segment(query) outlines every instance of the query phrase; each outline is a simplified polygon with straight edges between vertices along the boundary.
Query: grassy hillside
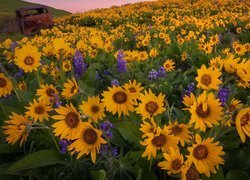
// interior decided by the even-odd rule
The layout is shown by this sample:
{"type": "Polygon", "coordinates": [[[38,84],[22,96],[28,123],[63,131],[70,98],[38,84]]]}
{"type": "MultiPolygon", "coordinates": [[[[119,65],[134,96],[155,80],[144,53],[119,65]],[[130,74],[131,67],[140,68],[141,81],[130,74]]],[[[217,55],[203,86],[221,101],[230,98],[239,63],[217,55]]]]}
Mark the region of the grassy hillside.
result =
{"type": "MultiPolygon", "coordinates": [[[[12,1],[8,3],[8,1],[1,0],[0,3],[0,17],[5,15],[9,15],[11,16],[15,15],[15,9],[24,7],[29,6],[36,5],[38,4],[27,2],[25,2],[21,0],[10,0],[12,1]]],[[[50,7],[49,6],[48,10],[52,13],[53,17],[59,17],[70,14],[69,12],[62,10],[57,9],[50,7]]]]}
{"type": "MultiPolygon", "coordinates": [[[[23,37],[23,36],[19,31],[17,25],[16,27],[15,18],[15,10],[19,8],[36,5],[35,3],[25,2],[21,0],[11,0],[11,2],[9,1],[4,0],[0,0],[0,42],[3,41],[7,38],[15,39],[19,39],[23,37]]],[[[55,18],[70,14],[69,12],[62,10],[57,9],[50,7],[48,7],[48,9],[52,14],[54,18],[55,18]]]]}

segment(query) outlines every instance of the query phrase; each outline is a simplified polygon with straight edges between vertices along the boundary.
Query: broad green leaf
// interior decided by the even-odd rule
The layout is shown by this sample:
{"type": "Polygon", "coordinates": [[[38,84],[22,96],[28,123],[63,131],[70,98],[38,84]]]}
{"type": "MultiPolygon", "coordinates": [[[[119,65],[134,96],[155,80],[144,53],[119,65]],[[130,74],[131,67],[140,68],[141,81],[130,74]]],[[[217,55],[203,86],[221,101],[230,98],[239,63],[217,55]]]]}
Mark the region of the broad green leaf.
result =
{"type": "Polygon", "coordinates": [[[134,124],[132,123],[134,122],[128,121],[124,121],[118,124],[118,128],[117,128],[120,133],[124,139],[128,141],[133,144],[136,148],[140,147],[141,133],[139,130],[139,127],[134,124]]]}
{"type": "Polygon", "coordinates": [[[5,173],[11,174],[9,173],[17,172],[23,170],[31,169],[41,167],[58,164],[65,164],[63,157],[58,151],[52,150],[42,150],[26,156],[25,157],[14,164],[9,168],[7,169],[5,173]]]}
{"type": "Polygon", "coordinates": [[[246,180],[250,178],[249,174],[247,172],[240,170],[233,170],[229,171],[226,175],[226,180],[238,180],[236,179],[242,180],[246,180]]]}
{"type": "Polygon", "coordinates": [[[216,174],[211,173],[210,176],[211,177],[205,177],[207,176],[203,175],[202,179],[207,180],[224,180],[224,175],[221,168],[220,170],[219,168],[219,171],[218,169],[216,174]]]}
{"type": "MultiPolygon", "coordinates": [[[[139,166],[142,171],[142,174],[141,179],[146,180],[157,180],[157,178],[155,174],[151,170],[149,166],[149,162],[146,160],[141,158],[137,161],[136,165],[138,168],[139,166]]],[[[139,172],[140,174],[140,171],[139,172]]]]}
{"type": "Polygon", "coordinates": [[[102,168],[101,170],[91,171],[91,176],[93,180],[105,180],[106,174],[106,173],[102,168]]]}
{"type": "Polygon", "coordinates": [[[16,144],[17,145],[4,144],[0,144],[0,155],[6,154],[10,154],[15,153],[22,152],[22,149],[16,144]]]}

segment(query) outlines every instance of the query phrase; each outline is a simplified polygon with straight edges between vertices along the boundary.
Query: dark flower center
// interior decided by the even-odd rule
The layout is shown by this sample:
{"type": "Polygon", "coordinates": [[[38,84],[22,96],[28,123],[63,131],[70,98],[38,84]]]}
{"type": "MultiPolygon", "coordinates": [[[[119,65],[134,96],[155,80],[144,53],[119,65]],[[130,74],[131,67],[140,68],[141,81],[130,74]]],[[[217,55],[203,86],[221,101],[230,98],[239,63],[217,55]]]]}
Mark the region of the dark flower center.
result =
{"type": "Polygon", "coordinates": [[[96,131],[91,128],[89,128],[85,130],[83,134],[83,138],[86,143],[91,145],[95,144],[96,140],[97,142],[98,136],[96,132],[96,131]]]}
{"type": "Polygon", "coordinates": [[[151,114],[153,114],[157,111],[159,107],[157,103],[152,101],[151,101],[147,103],[145,109],[146,107],[146,111],[151,114]]]}
{"type": "Polygon", "coordinates": [[[172,127],[171,130],[171,134],[176,135],[174,136],[181,134],[182,132],[182,128],[177,125],[176,125],[172,127]]]}
{"type": "Polygon", "coordinates": [[[45,111],[46,110],[42,107],[41,106],[37,106],[36,108],[35,106],[35,113],[38,114],[43,114],[45,111]]]}
{"type": "Polygon", "coordinates": [[[208,86],[211,82],[212,80],[210,76],[206,74],[204,74],[201,78],[201,82],[203,85],[208,86]]]}
{"type": "Polygon", "coordinates": [[[202,145],[199,145],[195,147],[193,151],[193,155],[196,159],[201,160],[205,159],[206,157],[207,159],[208,154],[208,150],[206,146],[202,145]]]}
{"type": "Polygon", "coordinates": [[[0,87],[3,88],[5,87],[7,83],[5,79],[4,78],[0,78],[0,87]]]}
{"type": "Polygon", "coordinates": [[[30,57],[32,56],[27,56],[24,60],[24,62],[25,64],[30,66],[34,64],[35,60],[34,62],[34,58],[30,57]]]}
{"type": "Polygon", "coordinates": [[[179,170],[181,168],[182,164],[180,160],[179,159],[175,159],[177,160],[172,161],[172,168],[175,170],[179,170]]]}
{"type": "Polygon", "coordinates": [[[76,88],[76,86],[74,84],[71,89],[71,93],[73,94],[76,88]]]}
{"type": "Polygon", "coordinates": [[[171,65],[167,64],[164,66],[168,69],[170,66],[171,65]]]}
{"type": "Polygon", "coordinates": [[[236,110],[236,106],[232,104],[231,104],[229,108],[229,111],[232,112],[236,110]]]}
{"type": "Polygon", "coordinates": [[[113,94],[113,99],[116,103],[121,104],[125,103],[127,100],[127,94],[126,93],[122,91],[119,91],[113,94]]]}
{"type": "Polygon", "coordinates": [[[68,127],[73,128],[75,128],[79,123],[79,117],[76,113],[72,112],[68,113],[65,119],[66,123],[68,126],[68,127]]]}
{"type": "Polygon", "coordinates": [[[157,136],[153,138],[152,143],[155,147],[162,147],[166,142],[166,136],[161,134],[162,135],[157,136]]]}
{"type": "Polygon", "coordinates": [[[131,93],[135,93],[136,91],[137,90],[133,87],[130,87],[129,90],[131,93]]]}
{"type": "Polygon", "coordinates": [[[189,180],[199,180],[199,174],[197,170],[195,168],[191,167],[190,167],[187,172],[186,175],[186,179],[189,180]]]}
{"type": "Polygon", "coordinates": [[[240,123],[241,121],[241,126],[243,126],[247,125],[250,120],[250,114],[248,113],[247,113],[243,115],[240,120],[241,120],[240,123]]]}
{"type": "Polygon", "coordinates": [[[46,90],[46,94],[51,97],[53,97],[53,95],[55,92],[53,89],[49,88],[46,90]]]}
{"type": "Polygon", "coordinates": [[[199,117],[204,118],[208,117],[210,113],[210,109],[209,106],[208,106],[206,111],[203,110],[203,104],[202,103],[198,105],[196,109],[196,113],[199,117]]]}
{"type": "Polygon", "coordinates": [[[91,107],[91,112],[95,113],[99,112],[100,109],[99,106],[94,105],[94,106],[91,107]]]}

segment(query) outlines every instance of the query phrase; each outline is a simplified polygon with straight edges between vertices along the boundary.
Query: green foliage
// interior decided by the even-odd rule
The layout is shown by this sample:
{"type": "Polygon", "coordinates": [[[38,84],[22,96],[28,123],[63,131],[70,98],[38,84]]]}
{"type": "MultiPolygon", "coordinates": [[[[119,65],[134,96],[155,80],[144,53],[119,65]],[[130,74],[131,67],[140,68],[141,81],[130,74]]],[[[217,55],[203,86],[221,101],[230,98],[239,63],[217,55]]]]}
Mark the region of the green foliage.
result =
{"type": "Polygon", "coordinates": [[[15,163],[5,171],[5,173],[10,174],[22,171],[22,170],[26,170],[36,168],[52,165],[59,164],[65,164],[65,162],[63,156],[59,154],[59,152],[52,150],[40,150],[42,151],[38,151],[32,154],[30,154],[26,156],[22,159],[18,161],[15,163]]]}

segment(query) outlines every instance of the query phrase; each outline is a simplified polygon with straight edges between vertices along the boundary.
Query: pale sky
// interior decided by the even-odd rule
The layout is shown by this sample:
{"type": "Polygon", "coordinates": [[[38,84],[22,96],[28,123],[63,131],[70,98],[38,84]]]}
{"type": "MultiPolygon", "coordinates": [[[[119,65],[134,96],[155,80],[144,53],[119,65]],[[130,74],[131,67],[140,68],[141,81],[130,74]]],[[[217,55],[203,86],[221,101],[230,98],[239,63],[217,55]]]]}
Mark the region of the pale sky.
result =
{"type": "Polygon", "coordinates": [[[113,5],[120,5],[129,3],[133,3],[143,1],[147,1],[145,0],[23,0],[25,1],[37,3],[50,6],[58,9],[62,9],[67,11],[75,13],[76,12],[82,12],[98,8],[105,8],[109,7],[113,5]]]}

